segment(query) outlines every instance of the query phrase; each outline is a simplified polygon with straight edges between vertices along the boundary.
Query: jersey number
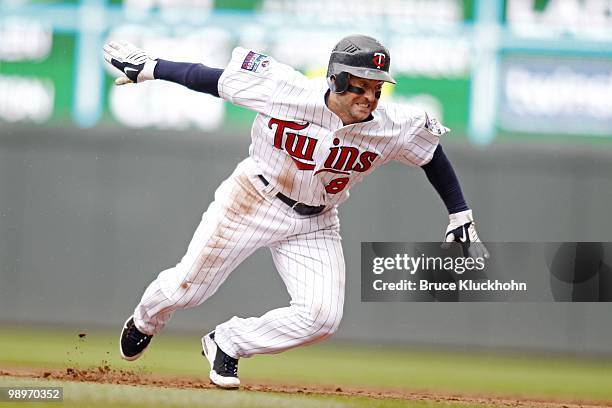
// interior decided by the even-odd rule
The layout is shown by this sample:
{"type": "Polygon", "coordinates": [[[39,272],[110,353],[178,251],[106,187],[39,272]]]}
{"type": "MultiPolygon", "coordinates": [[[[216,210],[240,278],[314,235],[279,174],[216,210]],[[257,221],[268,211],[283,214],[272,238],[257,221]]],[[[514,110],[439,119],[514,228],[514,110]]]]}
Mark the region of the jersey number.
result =
{"type": "Polygon", "coordinates": [[[331,180],[325,187],[326,192],[330,194],[335,194],[341,191],[347,186],[349,179],[348,177],[342,177],[331,180]]]}

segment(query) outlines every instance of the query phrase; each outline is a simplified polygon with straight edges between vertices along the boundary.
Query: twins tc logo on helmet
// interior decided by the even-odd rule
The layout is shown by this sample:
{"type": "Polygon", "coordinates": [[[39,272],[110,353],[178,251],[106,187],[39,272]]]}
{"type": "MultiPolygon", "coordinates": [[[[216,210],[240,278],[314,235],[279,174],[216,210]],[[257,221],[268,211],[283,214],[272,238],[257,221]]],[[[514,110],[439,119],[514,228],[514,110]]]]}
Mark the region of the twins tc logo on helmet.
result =
{"type": "Polygon", "coordinates": [[[380,69],[385,65],[386,56],[384,53],[376,52],[373,57],[372,60],[372,61],[377,68],[380,69]]]}

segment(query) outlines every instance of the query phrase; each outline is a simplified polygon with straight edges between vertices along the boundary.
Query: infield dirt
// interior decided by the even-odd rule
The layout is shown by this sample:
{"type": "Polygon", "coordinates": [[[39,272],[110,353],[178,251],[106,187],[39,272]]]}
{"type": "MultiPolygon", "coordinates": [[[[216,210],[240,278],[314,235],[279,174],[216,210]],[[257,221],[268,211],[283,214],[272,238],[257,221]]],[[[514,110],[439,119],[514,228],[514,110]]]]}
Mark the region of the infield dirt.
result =
{"type": "MultiPolygon", "coordinates": [[[[314,386],[315,385],[301,386],[270,383],[244,384],[238,392],[264,392],[303,395],[324,395],[357,396],[378,399],[390,399],[412,401],[469,404],[480,405],[490,407],[523,407],[546,408],[581,408],[612,407],[612,404],[603,404],[599,402],[569,401],[547,399],[486,395],[476,395],[434,392],[414,392],[403,390],[362,389],[342,387],[314,386]]],[[[190,389],[216,389],[206,378],[163,376],[136,371],[114,369],[107,362],[102,362],[99,366],[91,368],[76,368],[70,367],[60,370],[13,368],[0,370],[0,377],[5,376],[25,379],[30,378],[78,382],[87,382],[105,384],[117,384],[137,386],[149,386],[165,388],[190,389]]]]}

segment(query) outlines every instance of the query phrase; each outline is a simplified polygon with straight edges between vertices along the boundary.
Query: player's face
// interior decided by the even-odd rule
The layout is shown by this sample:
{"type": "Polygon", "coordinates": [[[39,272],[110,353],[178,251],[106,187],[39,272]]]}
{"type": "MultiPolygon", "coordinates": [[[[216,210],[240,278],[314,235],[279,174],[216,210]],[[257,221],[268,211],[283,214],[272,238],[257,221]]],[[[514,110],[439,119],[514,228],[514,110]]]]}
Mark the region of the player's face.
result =
{"type": "Polygon", "coordinates": [[[358,77],[349,76],[349,90],[341,94],[336,94],[338,97],[337,102],[338,112],[345,125],[362,121],[368,118],[371,113],[377,108],[381,90],[383,85],[383,81],[367,79],[358,77]]]}

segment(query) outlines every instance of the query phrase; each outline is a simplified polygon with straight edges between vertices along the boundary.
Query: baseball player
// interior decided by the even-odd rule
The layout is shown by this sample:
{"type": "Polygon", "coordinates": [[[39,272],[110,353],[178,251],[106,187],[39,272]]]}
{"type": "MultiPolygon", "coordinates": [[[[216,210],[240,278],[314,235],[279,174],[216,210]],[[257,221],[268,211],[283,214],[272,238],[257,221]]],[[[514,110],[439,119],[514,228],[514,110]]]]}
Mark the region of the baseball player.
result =
{"type": "Polygon", "coordinates": [[[309,79],[294,69],[258,52],[237,47],[225,69],[212,68],[201,64],[175,62],[154,58],[131,44],[111,42],[104,46],[104,59],[123,73],[114,83],[121,85],[157,79],[175,82],[196,91],[208,93],[257,112],[252,128],[249,155],[217,189],[213,201],[205,212],[184,256],[176,266],[164,271],[148,286],[133,313],[124,324],[120,339],[120,353],[125,360],[135,360],[144,352],[151,340],[168,322],[175,311],[197,306],[213,295],[233,270],[259,247],[270,247],[274,263],[291,297],[290,304],[256,317],[234,317],[218,326],[202,338],[203,355],[210,361],[210,380],[221,388],[237,388],[240,383],[237,371],[239,358],[268,353],[275,353],[325,340],[337,330],[344,309],[345,266],[339,231],[338,206],[348,198],[350,188],[378,167],[392,160],[421,168],[444,202],[451,217],[443,242],[461,244],[466,256],[488,257],[488,252],[478,238],[471,211],[468,207],[453,169],[438,141],[449,130],[419,109],[380,101],[383,82],[396,83],[389,73],[390,55],[388,49],[372,37],[353,35],[340,40],[331,53],[326,78],[309,79]]]}

